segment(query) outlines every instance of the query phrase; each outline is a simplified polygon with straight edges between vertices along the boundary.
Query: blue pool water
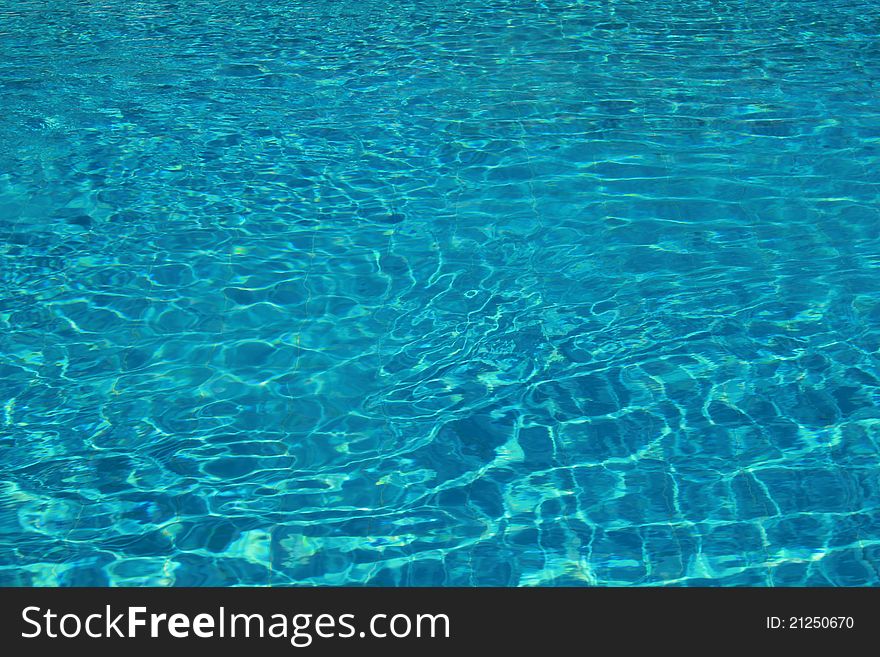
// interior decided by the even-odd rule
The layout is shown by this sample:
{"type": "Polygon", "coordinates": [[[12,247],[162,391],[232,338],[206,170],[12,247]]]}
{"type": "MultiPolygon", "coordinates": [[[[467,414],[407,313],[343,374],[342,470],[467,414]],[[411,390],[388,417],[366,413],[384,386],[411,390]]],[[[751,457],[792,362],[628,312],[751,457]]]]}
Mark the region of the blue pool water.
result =
{"type": "Polygon", "coordinates": [[[0,585],[879,585],[880,579],[880,5],[872,0],[261,0],[0,0],[0,585]]]}

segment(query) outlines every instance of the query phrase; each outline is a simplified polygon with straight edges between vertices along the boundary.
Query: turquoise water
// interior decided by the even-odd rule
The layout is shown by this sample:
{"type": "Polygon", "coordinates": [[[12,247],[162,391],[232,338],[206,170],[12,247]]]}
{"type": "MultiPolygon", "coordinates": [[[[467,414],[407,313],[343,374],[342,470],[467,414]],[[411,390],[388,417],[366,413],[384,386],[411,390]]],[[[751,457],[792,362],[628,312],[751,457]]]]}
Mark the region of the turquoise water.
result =
{"type": "Polygon", "coordinates": [[[880,4],[868,0],[606,1],[465,0],[64,1],[0,0],[0,585],[880,585],[880,85],[880,4]]]}

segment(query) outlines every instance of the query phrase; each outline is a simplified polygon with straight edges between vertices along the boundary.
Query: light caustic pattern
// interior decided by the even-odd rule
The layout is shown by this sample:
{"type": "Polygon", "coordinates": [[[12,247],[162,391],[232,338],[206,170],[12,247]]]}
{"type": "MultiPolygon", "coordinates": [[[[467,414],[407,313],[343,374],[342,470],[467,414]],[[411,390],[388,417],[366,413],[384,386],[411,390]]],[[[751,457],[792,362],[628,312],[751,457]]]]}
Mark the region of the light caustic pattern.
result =
{"type": "Polygon", "coordinates": [[[627,1],[493,0],[44,1],[0,0],[0,583],[10,585],[877,585],[880,554],[880,371],[880,215],[880,4],[866,0],[627,1]]]}

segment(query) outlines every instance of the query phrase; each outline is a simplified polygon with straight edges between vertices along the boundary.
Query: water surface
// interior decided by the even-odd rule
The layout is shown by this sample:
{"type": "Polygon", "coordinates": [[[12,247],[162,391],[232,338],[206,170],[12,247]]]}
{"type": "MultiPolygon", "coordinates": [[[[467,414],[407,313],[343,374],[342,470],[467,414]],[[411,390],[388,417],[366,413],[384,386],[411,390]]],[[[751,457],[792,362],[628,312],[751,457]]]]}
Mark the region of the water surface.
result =
{"type": "Polygon", "coordinates": [[[866,0],[623,1],[447,0],[0,1],[0,583],[10,585],[877,585],[880,581],[880,367],[880,102],[880,4],[866,0]]]}

